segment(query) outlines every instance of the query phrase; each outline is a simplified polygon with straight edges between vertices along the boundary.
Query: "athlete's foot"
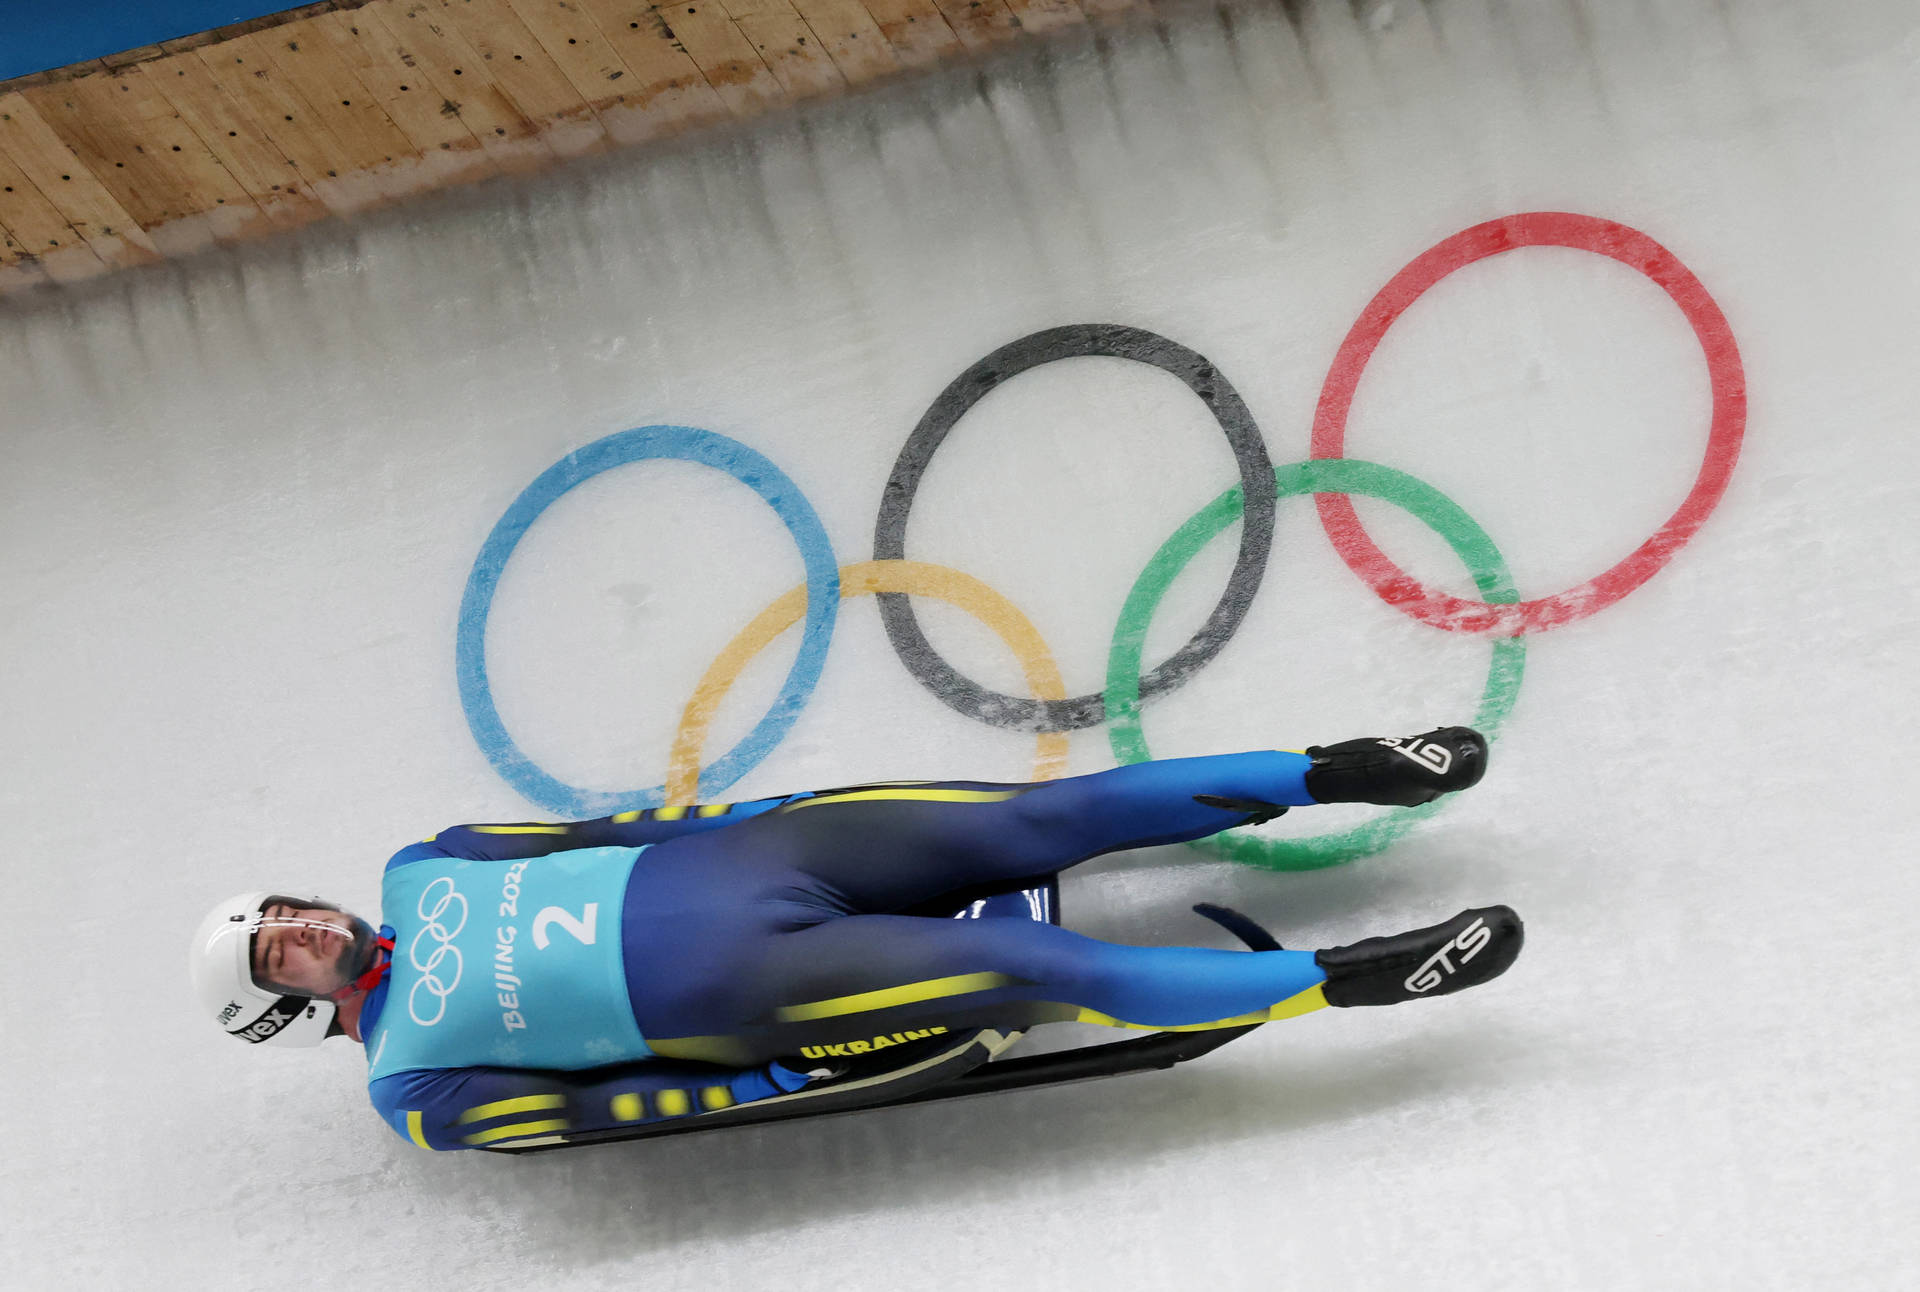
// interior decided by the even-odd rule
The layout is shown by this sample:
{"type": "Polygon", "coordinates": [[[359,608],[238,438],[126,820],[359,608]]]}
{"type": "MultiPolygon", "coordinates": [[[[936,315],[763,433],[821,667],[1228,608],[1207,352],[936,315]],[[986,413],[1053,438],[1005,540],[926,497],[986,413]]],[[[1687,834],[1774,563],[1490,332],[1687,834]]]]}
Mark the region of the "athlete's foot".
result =
{"type": "Polygon", "coordinates": [[[1314,761],[1305,775],[1306,790],[1320,803],[1359,802],[1410,807],[1428,802],[1442,794],[1471,787],[1483,777],[1487,758],[1487,741],[1471,728],[1455,726],[1404,738],[1360,738],[1329,746],[1311,746],[1305,752],[1314,761]]]}
{"type": "Polygon", "coordinates": [[[1465,911],[1450,920],[1435,926],[1316,952],[1316,962],[1328,976],[1322,991],[1328,1003],[1337,1006],[1386,1005],[1459,991],[1488,981],[1502,974],[1516,959],[1524,940],[1523,922],[1510,907],[1496,906],[1465,911]]]}

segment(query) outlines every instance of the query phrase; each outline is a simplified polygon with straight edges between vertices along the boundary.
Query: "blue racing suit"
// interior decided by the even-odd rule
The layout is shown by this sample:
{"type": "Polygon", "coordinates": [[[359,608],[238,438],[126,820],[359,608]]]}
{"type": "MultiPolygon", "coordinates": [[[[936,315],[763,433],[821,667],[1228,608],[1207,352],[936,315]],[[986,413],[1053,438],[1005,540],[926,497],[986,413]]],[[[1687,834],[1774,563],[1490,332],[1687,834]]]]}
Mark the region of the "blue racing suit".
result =
{"type": "Polygon", "coordinates": [[[383,934],[394,941],[390,971],[360,1012],[373,1104],[398,1134],[427,1149],[505,1146],[733,1106],[800,1088],[811,1056],[866,1052],[940,1030],[1075,1021],[1150,1028],[1230,1026],[1318,1009],[1325,976],[1310,952],[1119,946],[1030,919],[956,919],[910,913],[930,902],[1042,880],[1103,852],[1190,840],[1315,801],[1305,790],[1306,755],[1261,751],[1143,763],[1059,781],[1019,784],[954,781],[859,786],[737,803],[629,812],[585,822],[459,825],[391,858],[383,882],[383,934]]]}

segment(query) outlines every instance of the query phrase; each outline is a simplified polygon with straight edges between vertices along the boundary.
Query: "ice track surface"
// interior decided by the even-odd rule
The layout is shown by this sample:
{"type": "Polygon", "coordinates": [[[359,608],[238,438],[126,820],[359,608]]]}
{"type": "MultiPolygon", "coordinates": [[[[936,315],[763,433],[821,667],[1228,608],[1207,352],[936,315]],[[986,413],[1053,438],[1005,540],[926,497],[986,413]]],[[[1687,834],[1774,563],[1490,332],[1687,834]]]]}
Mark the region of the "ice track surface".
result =
{"type": "Polygon", "coordinates": [[[2,1283],[17,1288],[301,1285],[496,1288],[1905,1288],[1916,1249],[1913,774],[1920,437],[1915,435],[1920,23],[1909,4],[1396,2],[1168,8],[1162,25],[1065,43],[762,126],[0,307],[0,686],[8,831],[2,1283]],[[1280,874],[1181,848],[1112,859],[1068,879],[1068,925],[1118,939],[1226,943],[1188,905],[1232,903],[1309,948],[1510,902],[1529,920],[1528,950],[1504,980],[1460,998],[1282,1022],[1185,1071],[1038,1093],[515,1160],[412,1150],[368,1110],[357,1046],[251,1053],[196,1017],[181,967],[186,933],[215,898],[251,886],[321,892],[372,914],[384,857],[443,825],[639,806],[708,767],[707,800],[898,776],[1020,779],[1156,755],[1318,742],[1468,720],[1494,697],[1506,708],[1485,784],[1389,839],[1370,808],[1299,812],[1265,829],[1265,856],[1332,858],[1294,841],[1338,830],[1377,850],[1336,867],[1280,874]],[[1133,357],[1044,357],[959,413],[899,512],[901,455],[950,382],[1001,346],[1073,324],[1118,324],[1199,357],[1185,379],[1133,357]],[[1360,496],[1342,542],[1369,535],[1403,606],[1378,597],[1334,547],[1303,470],[1341,450],[1431,506],[1360,496]],[[1256,451],[1297,486],[1243,524],[1226,515],[1144,619],[1128,595],[1176,530],[1245,476],[1256,451]],[[682,714],[729,641],[811,578],[813,615],[758,643],[690,724],[682,714]],[[1499,555],[1513,602],[1560,598],[1553,623],[1444,602],[1487,597],[1446,535],[1472,530],[1499,555]],[[925,645],[909,672],[879,615],[883,578],[912,579],[925,645]],[[1152,669],[1198,642],[1131,717],[1116,632],[1152,669]],[[1027,700],[1051,686],[1089,722],[1049,739],[1027,700]]]}

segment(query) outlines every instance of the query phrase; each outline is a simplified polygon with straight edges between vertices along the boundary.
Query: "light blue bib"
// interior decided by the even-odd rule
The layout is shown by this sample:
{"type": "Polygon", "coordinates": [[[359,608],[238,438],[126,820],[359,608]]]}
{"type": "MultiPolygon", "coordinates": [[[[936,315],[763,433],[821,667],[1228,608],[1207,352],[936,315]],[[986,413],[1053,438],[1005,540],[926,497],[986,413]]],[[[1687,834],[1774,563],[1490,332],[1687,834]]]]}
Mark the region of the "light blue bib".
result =
{"type": "Polygon", "coordinates": [[[396,931],[386,1002],[366,1040],[370,1081],[406,1070],[491,1066],[572,1070],[650,1057],[631,1010],[623,964],[621,918],[627,880],[643,848],[607,847],[565,851],[515,862],[426,859],[394,867],[383,881],[383,920],[396,931]]]}

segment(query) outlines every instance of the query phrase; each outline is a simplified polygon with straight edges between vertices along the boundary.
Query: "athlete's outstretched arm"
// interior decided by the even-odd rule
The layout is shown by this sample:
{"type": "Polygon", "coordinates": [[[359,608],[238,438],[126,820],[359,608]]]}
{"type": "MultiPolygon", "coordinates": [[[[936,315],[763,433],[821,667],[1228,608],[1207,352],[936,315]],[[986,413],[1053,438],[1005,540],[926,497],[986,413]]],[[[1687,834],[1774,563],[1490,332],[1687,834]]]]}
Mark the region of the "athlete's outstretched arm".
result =
{"type": "Polygon", "coordinates": [[[604,847],[639,847],[717,829],[743,821],[786,802],[789,796],[777,796],[754,801],[643,809],[575,822],[518,822],[450,826],[428,839],[404,848],[389,861],[388,868],[427,858],[512,861],[573,849],[604,847]]]}
{"type": "MultiPolygon", "coordinates": [[[[1302,755],[1286,754],[1277,775],[1225,780],[1214,774],[1180,776],[1179,771],[1242,766],[1248,755],[1143,764],[1063,781],[1025,786],[988,787],[1008,792],[974,795],[978,800],[1005,800],[1035,789],[1048,792],[1034,803],[1057,829],[1103,821],[1130,836],[1094,851],[1202,835],[1242,823],[1265,808],[1312,801],[1298,783],[1309,760],[1302,755]],[[1236,796],[1268,795],[1272,800],[1211,807],[1192,799],[1192,790],[1201,785],[1236,796]],[[1164,836],[1170,812],[1179,818],[1175,833],[1164,836]],[[1134,838],[1151,828],[1156,838],[1134,838]]],[[[397,852],[387,868],[429,858],[512,861],[575,849],[603,847],[639,847],[724,828],[778,808],[880,800],[939,801],[942,788],[975,782],[934,784],[917,783],[868,785],[784,795],[743,802],[642,809],[573,822],[535,821],[455,825],[397,852]]]]}
{"type": "Polygon", "coordinates": [[[954,787],[976,785],[993,792],[958,796],[958,802],[993,802],[1039,793],[1021,807],[1055,831],[1075,834],[1070,850],[1092,854],[1149,843],[1194,838],[1275,814],[1286,806],[1313,802],[1302,780],[1311,760],[1302,754],[1268,752],[1144,763],[1056,782],[1002,786],[971,782],[875,784],[783,795],[743,802],[643,809],[575,822],[518,822],[457,825],[399,851],[388,863],[389,868],[430,857],[511,861],[573,849],[610,846],[636,847],[723,828],[779,808],[814,808],[854,802],[950,802],[954,787]],[[1080,835],[1090,829],[1101,833],[1082,842],[1080,835]]]}

